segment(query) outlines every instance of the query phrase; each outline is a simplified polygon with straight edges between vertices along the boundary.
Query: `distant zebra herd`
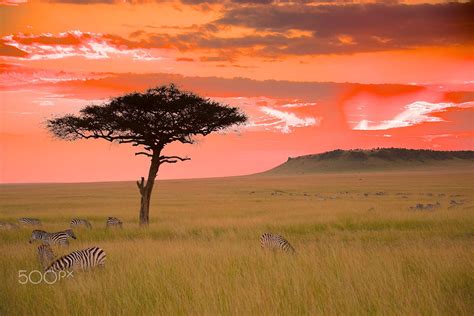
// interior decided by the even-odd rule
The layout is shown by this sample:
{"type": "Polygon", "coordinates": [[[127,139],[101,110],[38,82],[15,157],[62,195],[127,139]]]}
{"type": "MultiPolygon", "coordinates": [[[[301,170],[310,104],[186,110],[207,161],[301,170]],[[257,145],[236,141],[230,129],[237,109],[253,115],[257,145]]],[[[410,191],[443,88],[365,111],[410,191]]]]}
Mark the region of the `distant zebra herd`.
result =
{"type": "MultiPolygon", "coordinates": [[[[39,219],[35,218],[28,218],[24,217],[18,219],[18,223],[22,226],[36,226],[41,227],[42,223],[39,219]]],[[[70,225],[71,228],[78,227],[84,227],[92,230],[92,225],[88,220],[79,218],[75,218],[71,220],[70,225]]],[[[113,227],[117,227],[122,228],[122,221],[115,217],[108,217],[106,221],[106,228],[113,227]]],[[[19,228],[18,224],[14,223],[6,222],[0,222],[0,230],[4,230],[15,229],[19,228]]]]}
{"type": "MultiPolygon", "coordinates": [[[[74,251],[57,259],[51,246],[53,245],[64,246],[69,246],[69,238],[78,239],[71,228],[82,228],[92,229],[92,225],[87,219],[75,218],[70,221],[70,228],[59,232],[50,233],[43,230],[36,229],[32,231],[29,243],[36,241],[42,242],[37,249],[37,258],[44,271],[57,271],[74,269],[87,270],[94,267],[103,267],[105,264],[106,254],[104,250],[95,246],[80,250],[74,251]]],[[[260,245],[262,249],[282,252],[294,254],[295,250],[291,244],[281,235],[269,233],[265,233],[260,236],[260,245]]],[[[26,226],[42,226],[41,220],[34,218],[18,218],[19,224],[26,226]]],[[[122,228],[123,222],[115,217],[108,217],[106,221],[106,229],[111,228],[122,228]]],[[[19,225],[12,223],[0,222],[0,229],[17,229],[19,225]]]]}

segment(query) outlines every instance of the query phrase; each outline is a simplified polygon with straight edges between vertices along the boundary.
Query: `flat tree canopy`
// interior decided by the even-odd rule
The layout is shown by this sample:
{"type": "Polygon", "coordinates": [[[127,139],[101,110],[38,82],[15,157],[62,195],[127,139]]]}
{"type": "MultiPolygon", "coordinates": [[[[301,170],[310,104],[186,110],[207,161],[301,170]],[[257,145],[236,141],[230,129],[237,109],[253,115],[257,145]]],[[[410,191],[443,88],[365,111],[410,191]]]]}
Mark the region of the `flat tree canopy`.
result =
{"type": "Polygon", "coordinates": [[[148,90],[143,93],[136,92],[113,98],[107,102],[99,105],[89,105],[80,110],[79,115],[67,115],[55,118],[47,121],[47,129],[58,138],[66,140],[89,139],[102,139],[120,144],[128,143],[141,149],[135,154],[151,157],[151,163],[148,178],[145,184],[143,177],[137,184],[140,190],[141,196],[140,224],[148,224],[149,218],[149,204],[155,178],[161,164],[187,160],[187,157],[167,156],[161,154],[164,147],[168,144],[176,141],[191,144],[195,141],[195,136],[205,136],[213,132],[225,129],[236,124],[243,124],[247,119],[246,115],[237,108],[228,106],[197,95],[191,92],[179,90],[175,85],[161,86],[148,90]]]}

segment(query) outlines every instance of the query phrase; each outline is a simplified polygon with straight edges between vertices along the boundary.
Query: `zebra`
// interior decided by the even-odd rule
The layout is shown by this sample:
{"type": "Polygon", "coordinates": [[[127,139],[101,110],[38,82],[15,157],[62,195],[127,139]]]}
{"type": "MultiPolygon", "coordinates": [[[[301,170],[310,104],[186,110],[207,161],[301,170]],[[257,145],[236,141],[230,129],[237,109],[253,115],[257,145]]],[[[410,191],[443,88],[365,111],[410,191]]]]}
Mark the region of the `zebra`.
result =
{"type": "Polygon", "coordinates": [[[42,226],[42,224],[40,220],[35,218],[21,218],[18,220],[20,224],[34,226],[42,226]]]}
{"type": "Polygon", "coordinates": [[[275,234],[269,233],[265,233],[261,235],[260,240],[260,244],[262,248],[262,249],[279,250],[289,253],[295,253],[295,250],[291,245],[283,236],[275,234]]]}
{"type": "Polygon", "coordinates": [[[74,218],[73,220],[72,218],[70,225],[72,226],[70,227],[84,226],[89,229],[92,229],[92,225],[91,224],[88,220],[84,219],[74,218]]]}
{"type": "Polygon", "coordinates": [[[106,228],[113,227],[118,227],[122,228],[122,221],[115,217],[108,217],[106,224],[106,228]]]}
{"type": "Polygon", "coordinates": [[[42,243],[44,244],[39,245],[37,249],[37,257],[39,262],[43,269],[45,269],[54,261],[55,257],[55,255],[50,245],[46,243],[42,243]]]}
{"type": "Polygon", "coordinates": [[[41,230],[34,230],[29,241],[29,243],[31,243],[36,240],[39,240],[44,242],[48,244],[55,244],[67,246],[69,245],[68,237],[70,237],[74,239],[76,239],[76,237],[74,233],[71,229],[67,229],[67,230],[59,232],[53,233],[49,233],[45,231],[41,230]]]}
{"type": "Polygon", "coordinates": [[[45,268],[46,273],[47,271],[74,270],[79,269],[83,270],[87,270],[96,266],[101,267],[105,266],[106,255],[105,251],[98,247],[91,247],[89,248],[72,252],[71,253],[53,261],[49,266],[45,268]]]}
{"type": "Polygon", "coordinates": [[[58,233],[64,233],[66,234],[73,239],[77,239],[77,238],[72,229],[67,229],[61,232],[58,233]]]}
{"type": "Polygon", "coordinates": [[[46,243],[49,243],[49,233],[45,231],[41,230],[33,230],[30,238],[29,243],[31,243],[36,240],[42,241],[46,243]]]}
{"type": "Polygon", "coordinates": [[[7,230],[18,229],[18,225],[14,223],[4,222],[0,222],[0,230],[7,230]]]}

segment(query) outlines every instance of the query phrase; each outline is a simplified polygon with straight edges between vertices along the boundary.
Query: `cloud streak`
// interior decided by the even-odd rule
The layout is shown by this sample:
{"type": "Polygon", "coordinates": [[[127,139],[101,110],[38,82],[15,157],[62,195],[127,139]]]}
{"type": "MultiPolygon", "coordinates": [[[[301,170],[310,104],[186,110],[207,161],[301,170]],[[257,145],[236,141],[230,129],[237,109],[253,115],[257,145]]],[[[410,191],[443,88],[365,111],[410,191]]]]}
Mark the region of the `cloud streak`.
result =
{"type": "Polygon", "coordinates": [[[292,128],[296,128],[313,126],[319,124],[319,119],[312,117],[299,117],[294,113],[278,110],[268,106],[260,107],[260,111],[264,113],[271,118],[260,122],[254,123],[254,126],[272,126],[283,133],[290,133],[292,130],[292,128]]]}
{"type": "Polygon", "coordinates": [[[75,30],[57,34],[43,33],[38,35],[21,33],[13,35],[7,35],[0,39],[0,54],[4,56],[24,58],[32,60],[51,59],[57,59],[80,56],[89,59],[107,59],[119,56],[129,56],[136,60],[156,60],[161,58],[153,55],[141,48],[136,43],[111,35],[98,33],[84,32],[75,30]]]}
{"type": "Polygon", "coordinates": [[[381,121],[382,122],[375,123],[365,119],[360,121],[354,128],[354,130],[384,130],[407,127],[426,122],[443,122],[442,118],[430,115],[432,114],[446,111],[449,108],[470,108],[474,107],[474,102],[454,103],[433,103],[422,101],[417,101],[405,106],[404,111],[395,116],[393,119],[381,121]]]}

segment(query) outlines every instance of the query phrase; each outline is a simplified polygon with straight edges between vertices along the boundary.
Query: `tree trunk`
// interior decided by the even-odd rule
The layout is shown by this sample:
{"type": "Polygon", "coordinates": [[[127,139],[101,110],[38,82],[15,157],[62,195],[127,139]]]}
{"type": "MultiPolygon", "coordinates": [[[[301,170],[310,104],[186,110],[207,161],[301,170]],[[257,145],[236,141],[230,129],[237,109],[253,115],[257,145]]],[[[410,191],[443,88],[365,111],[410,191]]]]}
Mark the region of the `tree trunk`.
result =
{"type": "Polygon", "coordinates": [[[160,164],[159,159],[159,153],[153,155],[150,166],[148,177],[146,184],[142,176],[141,181],[137,181],[137,185],[139,189],[141,197],[141,203],[139,217],[139,222],[140,226],[148,226],[149,222],[149,212],[151,196],[154,185],[155,179],[159,169],[160,164]]]}

